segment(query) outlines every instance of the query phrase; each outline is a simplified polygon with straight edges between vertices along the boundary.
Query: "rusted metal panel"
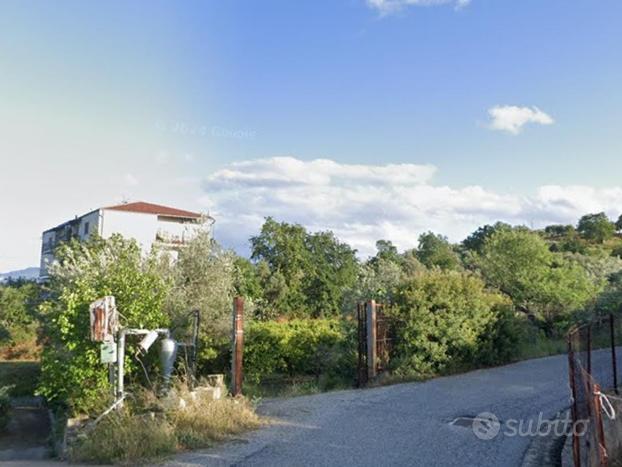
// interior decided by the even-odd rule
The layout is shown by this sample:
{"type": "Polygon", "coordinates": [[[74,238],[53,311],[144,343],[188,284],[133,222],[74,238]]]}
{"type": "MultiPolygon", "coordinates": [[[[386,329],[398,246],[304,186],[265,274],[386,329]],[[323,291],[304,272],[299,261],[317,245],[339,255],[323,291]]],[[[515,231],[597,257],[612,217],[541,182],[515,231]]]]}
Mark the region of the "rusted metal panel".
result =
{"type": "Polygon", "coordinates": [[[92,341],[99,342],[110,342],[114,341],[114,336],[117,331],[119,326],[118,317],[118,313],[116,308],[114,296],[106,296],[91,303],[90,308],[90,337],[92,341]]]}

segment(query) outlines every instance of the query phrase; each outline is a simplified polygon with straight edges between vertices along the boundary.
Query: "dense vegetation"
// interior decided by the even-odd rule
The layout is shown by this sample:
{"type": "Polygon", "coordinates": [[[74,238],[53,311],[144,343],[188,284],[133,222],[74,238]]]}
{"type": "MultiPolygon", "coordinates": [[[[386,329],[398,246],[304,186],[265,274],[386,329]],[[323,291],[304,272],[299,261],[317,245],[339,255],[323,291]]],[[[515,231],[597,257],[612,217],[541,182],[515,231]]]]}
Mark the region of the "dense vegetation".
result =
{"type": "MultiPolygon", "coordinates": [[[[279,377],[289,382],[302,378],[328,388],[353,382],[356,353],[354,310],[357,302],[373,299],[387,304],[387,311],[397,323],[398,340],[390,364],[397,374],[420,377],[499,363],[556,349],[556,343],[572,323],[605,312],[618,312],[622,304],[622,218],[614,223],[601,213],[583,216],[575,225],[551,225],[540,231],[499,223],[480,227],[460,244],[452,244],[444,236],[430,232],[420,235],[418,248],[401,252],[388,240],[378,240],[376,254],[361,262],[356,251],[329,232],[308,232],[304,227],[267,219],[258,235],[250,239],[251,259],[241,258],[202,235],[180,251],[177,260],[155,253],[144,258],[135,242],[117,237],[63,245],[57,253],[60,262],[52,268],[41,305],[39,285],[25,283],[0,286],[0,337],[4,359],[16,356],[15,348],[36,348],[37,328],[44,347],[42,359],[43,374],[38,391],[50,400],[70,402],[75,411],[88,411],[106,382],[106,368],[98,362],[98,346],[88,340],[88,303],[102,295],[114,294],[125,325],[173,328],[176,339],[185,340],[189,331],[188,311],[201,309],[199,373],[226,372],[230,360],[231,300],[236,295],[245,296],[247,326],[245,364],[247,383],[255,385],[279,377]]],[[[128,377],[133,384],[146,384],[135,360],[127,358],[128,377]]]]}

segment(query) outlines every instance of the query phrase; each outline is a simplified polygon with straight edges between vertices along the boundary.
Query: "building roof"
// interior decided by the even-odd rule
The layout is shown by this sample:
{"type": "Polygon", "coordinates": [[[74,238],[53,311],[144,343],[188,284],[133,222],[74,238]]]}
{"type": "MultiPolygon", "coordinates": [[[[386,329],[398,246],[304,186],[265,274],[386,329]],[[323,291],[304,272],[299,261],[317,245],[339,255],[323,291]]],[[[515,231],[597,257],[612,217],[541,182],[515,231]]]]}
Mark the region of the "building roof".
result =
{"type": "Polygon", "coordinates": [[[199,213],[193,212],[170,207],[139,201],[137,202],[128,203],[102,208],[106,210],[111,210],[131,212],[150,214],[177,217],[199,219],[202,215],[199,213]]]}

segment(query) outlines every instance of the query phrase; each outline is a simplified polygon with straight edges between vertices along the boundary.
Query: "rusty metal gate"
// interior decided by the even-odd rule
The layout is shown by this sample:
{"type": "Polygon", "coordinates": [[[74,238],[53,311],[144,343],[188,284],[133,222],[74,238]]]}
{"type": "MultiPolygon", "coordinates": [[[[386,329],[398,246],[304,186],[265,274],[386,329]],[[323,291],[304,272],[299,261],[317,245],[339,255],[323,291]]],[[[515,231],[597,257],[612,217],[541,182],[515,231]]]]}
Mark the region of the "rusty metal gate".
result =
{"type": "Polygon", "coordinates": [[[394,343],[395,329],[393,321],[385,312],[385,305],[377,303],[373,300],[365,303],[359,303],[357,307],[358,341],[357,384],[361,388],[371,379],[375,378],[378,374],[388,370],[394,343]]]}

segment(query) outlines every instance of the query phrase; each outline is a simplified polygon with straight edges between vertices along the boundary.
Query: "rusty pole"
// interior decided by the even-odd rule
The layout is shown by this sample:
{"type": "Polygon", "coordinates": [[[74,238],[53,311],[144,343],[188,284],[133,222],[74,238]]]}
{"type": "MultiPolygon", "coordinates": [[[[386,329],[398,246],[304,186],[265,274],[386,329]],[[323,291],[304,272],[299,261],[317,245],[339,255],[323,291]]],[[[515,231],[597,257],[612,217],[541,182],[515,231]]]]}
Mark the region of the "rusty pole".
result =
{"type": "Polygon", "coordinates": [[[573,424],[572,425],[572,432],[573,440],[572,438],[573,453],[574,467],[580,467],[581,463],[580,454],[580,442],[579,437],[576,431],[576,425],[578,416],[577,401],[577,395],[575,377],[575,373],[574,354],[572,344],[572,334],[568,334],[568,354],[569,376],[572,400],[571,411],[573,424]]]}
{"type": "Polygon", "coordinates": [[[372,379],[375,378],[377,370],[377,350],[376,352],[377,341],[376,337],[377,331],[376,321],[377,309],[376,302],[372,300],[367,303],[366,311],[367,341],[367,353],[368,375],[368,379],[372,379]]]}
{"type": "Polygon", "coordinates": [[[596,424],[598,439],[598,453],[601,467],[607,467],[608,463],[608,456],[606,448],[606,444],[602,416],[602,412],[600,398],[601,387],[597,384],[593,384],[593,396],[595,424],[596,424]]]}
{"type": "Polygon", "coordinates": [[[233,396],[240,395],[242,391],[243,375],[243,341],[244,337],[243,332],[243,319],[244,299],[241,297],[235,297],[233,303],[233,341],[232,364],[231,369],[232,373],[231,386],[231,392],[233,396]]]}
{"type": "Polygon", "coordinates": [[[612,359],[613,385],[615,393],[619,394],[618,384],[617,377],[617,361],[615,345],[615,330],[614,332],[615,321],[614,317],[612,313],[609,314],[610,334],[611,349],[612,359]]]}

